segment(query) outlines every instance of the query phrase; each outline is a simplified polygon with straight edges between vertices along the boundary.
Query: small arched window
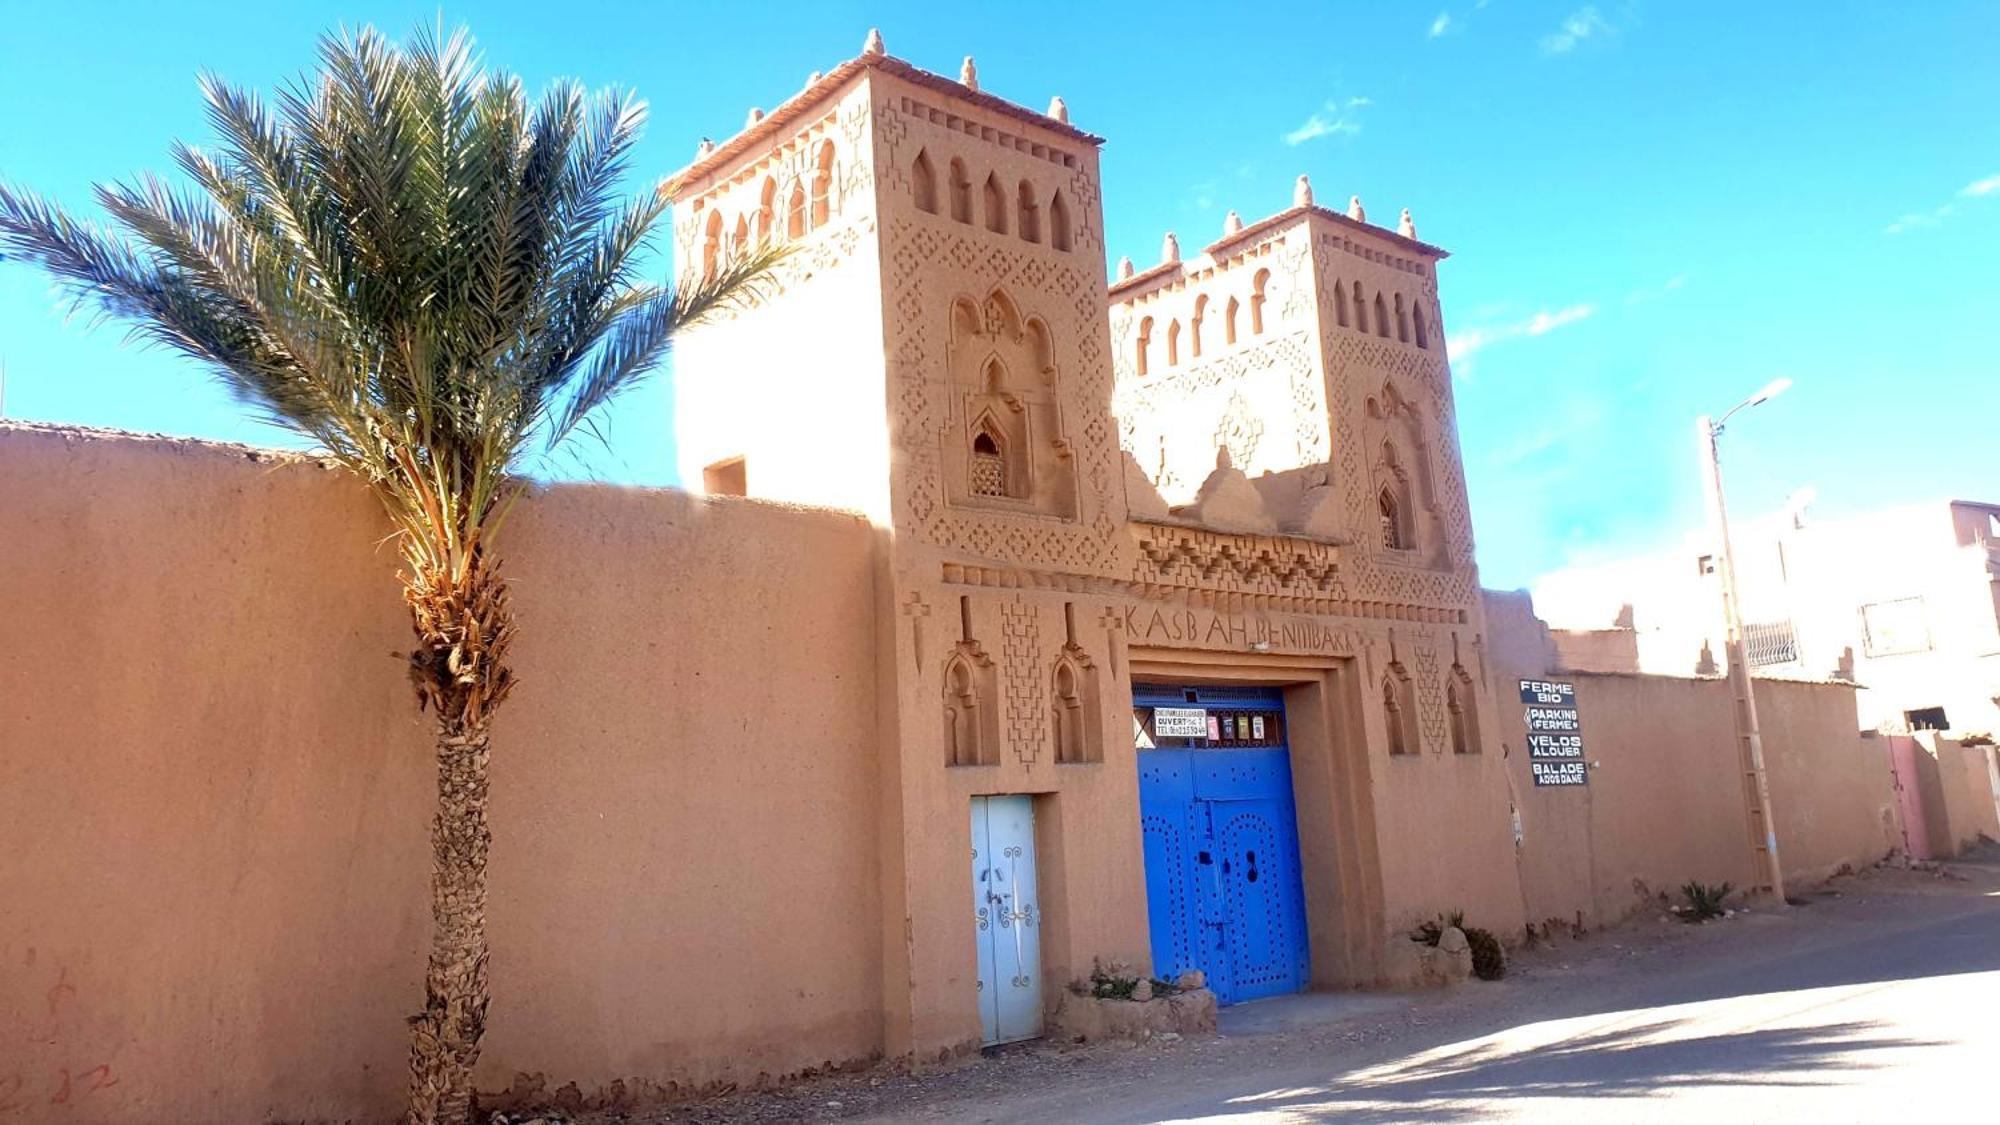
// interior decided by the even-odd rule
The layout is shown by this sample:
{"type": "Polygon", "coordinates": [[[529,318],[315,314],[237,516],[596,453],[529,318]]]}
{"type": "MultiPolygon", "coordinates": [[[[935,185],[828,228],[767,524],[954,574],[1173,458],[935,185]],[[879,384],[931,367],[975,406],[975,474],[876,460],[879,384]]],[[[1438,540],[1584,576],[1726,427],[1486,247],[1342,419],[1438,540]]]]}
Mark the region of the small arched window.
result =
{"type": "Polygon", "coordinates": [[[1335,302],[1336,319],[1338,326],[1345,328],[1349,326],[1349,320],[1348,301],[1345,288],[1337,280],[1333,286],[1335,302]]]}
{"type": "Polygon", "coordinates": [[[1364,333],[1368,330],[1367,325],[1366,309],[1361,282],[1357,280],[1352,285],[1354,327],[1364,333]]]}
{"type": "Polygon", "coordinates": [[[913,163],[911,172],[914,201],[917,207],[926,213],[933,214],[938,213],[938,203],[936,173],[926,151],[920,151],[913,163]]]}
{"type": "Polygon", "coordinates": [[[1028,181],[1024,180],[1019,183],[1018,198],[1017,230],[1021,238],[1031,243],[1041,242],[1039,205],[1032,185],[1028,181]]]}
{"type": "Polygon", "coordinates": [[[1378,504],[1381,543],[1387,550],[1405,550],[1408,545],[1405,539],[1402,509],[1393,489],[1386,487],[1379,493],[1378,504]]]}
{"type": "Polygon", "coordinates": [[[1388,338],[1391,334],[1389,321],[1388,306],[1379,290],[1374,298],[1373,316],[1377,335],[1383,338],[1388,338]]]}
{"type": "Polygon", "coordinates": [[[970,180],[963,161],[958,158],[953,158],[949,165],[952,219],[967,224],[972,223],[972,205],[970,180]]]}
{"type": "Polygon", "coordinates": [[[1226,345],[1234,345],[1237,341],[1237,323],[1240,304],[1236,296],[1231,296],[1225,306],[1224,329],[1226,345]]]}
{"type": "Polygon", "coordinates": [[[702,275],[705,280],[714,276],[719,264],[724,221],[719,210],[711,210],[706,225],[702,249],[702,275]]]}
{"type": "Polygon", "coordinates": [[[1005,458],[999,441],[990,428],[982,426],[973,439],[970,457],[970,490],[973,495],[988,497],[1004,497],[1008,495],[1007,487],[1005,458]]]}
{"type": "Polygon", "coordinates": [[[1413,318],[1415,342],[1419,348],[1428,349],[1428,330],[1422,300],[1413,301],[1413,318]]]}
{"type": "Polygon", "coordinates": [[[1406,343],[1410,342],[1410,327],[1404,295],[1398,292],[1394,299],[1397,328],[1397,336],[1400,342],[1406,343]]]}
{"type": "Polygon", "coordinates": [[[796,238],[802,237],[807,232],[807,198],[803,185],[796,182],[789,199],[787,209],[787,237],[796,238]]]}
{"type": "Polygon", "coordinates": [[[1149,354],[1154,319],[1147,317],[1140,322],[1137,337],[1135,359],[1136,375],[1143,376],[1148,375],[1150,359],[1149,354]]]}
{"type": "Polygon", "coordinates": [[[1177,366],[1179,360],[1179,344],[1181,332],[1181,324],[1177,319],[1170,322],[1167,333],[1166,344],[1166,362],[1169,367],[1177,366]]]}
{"type": "Polygon", "coordinates": [[[1189,324],[1190,330],[1190,347],[1191,357],[1198,358],[1202,355],[1202,329],[1208,297],[1204,294],[1197,297],[1189,324]]]}
{"type": "Polygon", "coordinates": [[[771,239],[775,219],[777,186],[774,179],[766,176],[760,191],[760,201],[756,224],[756,237],[760,245],[768,245],[771,239]]]}
{"type": "Polygon", "coordinates": [[[1071,235],[1069,210],[1063,195],[1059,189],[1052,198],[1049,211],[1050,243],[1053,249],[1065,252],[1071,250],[1071,235]]]}
{"type": "Polygon", "coordinates": [[[815,171],[812,183],[811,224],[814,229],[818,229],[826,224],[830,216],[835,160],[835,149],[831,140],[823,141],[818,151],[815,171]]]}
{"type": "Polygon", "coordinates": [[[1264,330],[1264,309],[1266,297],[1266,290],[1270,275],[1269,269],[1260,269],[1253,278],[1253,288],[1250,304],[1251,330],[1253,334],[1262,334],[1264,330]]]}
{"type": "Polygon", "coordinates": [[[747,216],[739,215],[734,226],[732,240],[727,251],[732,255],[744,253],[749,246],[750,230],[747,216]]]}
{"type": "Polygon", "coordinates": [[[1007,206],[1006,195],[996,175],[990,175],[984,184],[983,195],[985,223],[988,230],[1001,235],[1007,232],[1007,206]]]}

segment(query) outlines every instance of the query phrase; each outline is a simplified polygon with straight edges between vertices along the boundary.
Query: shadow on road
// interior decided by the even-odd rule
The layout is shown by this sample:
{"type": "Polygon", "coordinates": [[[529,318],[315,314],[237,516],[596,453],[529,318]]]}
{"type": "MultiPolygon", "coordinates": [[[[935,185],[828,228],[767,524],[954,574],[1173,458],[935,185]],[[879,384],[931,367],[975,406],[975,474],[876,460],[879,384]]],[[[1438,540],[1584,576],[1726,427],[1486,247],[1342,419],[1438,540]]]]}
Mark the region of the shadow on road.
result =
{"type": "Polygon", "coordinates": [[[1865,1052],[1934,1045],[1928,1041],[1874,1034],[1875,1023],[1845,1023],[1673,1038],[1682,1021],[1664,1020],[1564,1039],[1526,1052],[1503,1042],[1490,1042],[1401,1065],[1340,1075],[1323,1085],[1239,1096],[1215,1107],[1212,1116],[1283,1111],[1290,1117],[1360,1122],[1409,1120],[1418,1106],[1425,1121],[1459,1120],[1487,1112],[1430,1103],[1541,1097],[1646,1097],[1682,1088],[1733,1085],[1780,1087],[1830,1084],[1838,1061],[1840,1074],[1870,1068],[1865,1052]]]}

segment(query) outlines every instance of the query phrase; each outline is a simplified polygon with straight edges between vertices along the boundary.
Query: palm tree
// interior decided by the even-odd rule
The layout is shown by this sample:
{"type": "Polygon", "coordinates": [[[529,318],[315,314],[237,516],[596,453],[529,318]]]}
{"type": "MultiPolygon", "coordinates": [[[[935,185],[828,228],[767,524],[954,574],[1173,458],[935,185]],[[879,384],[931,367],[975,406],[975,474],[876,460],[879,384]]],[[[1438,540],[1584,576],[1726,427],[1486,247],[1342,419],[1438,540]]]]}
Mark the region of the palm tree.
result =
{"type": "Polygon", "coordinates": [[[644,104],[614,90],[588,96],[577,83],[557,82],[532,106],[517,77],[484,72],[467,36],[418,32],[401,48],[371,29],[321,40],[318,71],[279,91],[273,107],[210,76],[200,81],[220,151],[175,144],[171,155],[195,187],[180,190],[153,176],[96,189],[98,200],[122,232],[78,221],[50,202],[0,183],[0,250],[43,264],[78,302],[206,365],[247,405],[313,441],[369,485],[393,522],[416,643],[407,664],[419,707],[434,713],[438,800],[432,831],[432,938],[423,1011],[412,1018],[410,1122],[464,1122],[489,999],[485,923],[489,720],[515,684],[507,662],[516,627],[494,545],[522,482],[509,468],[575,434],[596,410],[656,367],[676,332],[754,295],[782,251],[748,250],[678,288],[643,283],[637,269],[669,201],[665,186],[624,202],[616,191],[645,117],[644,104]]]}

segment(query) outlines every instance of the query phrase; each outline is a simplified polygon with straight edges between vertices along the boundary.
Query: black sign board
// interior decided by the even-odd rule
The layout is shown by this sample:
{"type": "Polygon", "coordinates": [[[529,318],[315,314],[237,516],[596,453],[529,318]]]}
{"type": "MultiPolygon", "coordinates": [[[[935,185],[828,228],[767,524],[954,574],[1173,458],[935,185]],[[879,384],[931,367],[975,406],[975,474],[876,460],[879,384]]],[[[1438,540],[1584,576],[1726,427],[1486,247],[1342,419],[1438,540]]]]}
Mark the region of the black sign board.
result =
{"type": "Polygon", "coordinates": [[[1586,762],[1580,761],[1556,762],[1530,761],[1534,784],[1538,786],[1587,786],[1586,762]]]}
{"type": "Polygon", "coordinates": [[[1519,680],[1520,701],[1524,704],[1552,707],[1575,708],[1575,689],[1572,683],[1531,680],[1519,680]]]}
{"type": "Polygon", "coordinates": [[[1533,781],[1536,786],[1587,786],[1587,765],[1574,683],[1521,679],[1519,689],[1527,732],[1526,740],[1533,781]]]}

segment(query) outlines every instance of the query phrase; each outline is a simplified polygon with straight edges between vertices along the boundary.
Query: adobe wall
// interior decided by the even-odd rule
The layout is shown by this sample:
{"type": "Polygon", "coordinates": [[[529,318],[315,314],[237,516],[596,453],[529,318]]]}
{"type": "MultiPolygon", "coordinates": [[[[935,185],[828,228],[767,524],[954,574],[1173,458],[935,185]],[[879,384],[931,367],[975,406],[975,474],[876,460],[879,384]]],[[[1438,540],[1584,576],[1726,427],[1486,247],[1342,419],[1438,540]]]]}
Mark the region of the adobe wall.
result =
{"type": "Polygon", "coordinates": [[[1996,799],[1993,768],[1989,763],[1992,746],[1966,742],[1936,732],[1924,731],[1910,735],[1918,745],[1916,757],[1928,834],[1936,855],[1945,858],[1979,842],[1981,837],[2000,841],[2000,799],[1996,799]]]}
{"type": "MultiPolygon", "coordinates": [[[[319,464],[224,446],[0,426],[0,698],[0,1074],[0,1104],[29,1121],[388,1119],[402,1105],[407,1015],[418,1007],[427,934],[429,739],[393,655],[408,638],[383,519],[361,487],[319,464]]],[[[478,1085],[501,1090],[524,1072],[595,1095],[611,1083],[748,1081],[880,1050],[876,854],[873,531],[850,514],[596,486],[561,486],[523,502],[502,541],[520,618],[519,688],[496,721],[491,912],[493,1007],[478,1085]]]]}
{"type": "MultiPolygon", "coordinates": [[[[1666,894],[1678,901],[1678,888],[1689,879],[1747,886],[1757,881],[1726,680],[1562,671],[1555,648],[1524,595],[1487,595],[1503,741],[1522,827],[1519,860],[1526,914],[1532,924],[1608,924],[1666,894]],[[1587,787],[1535,787],[1526,754],[1523,709],[1514,704],[1518,680],[1554,675],[1574,683],[1590,773],[1587,787]]],[[[1879,859],[1900,845],[1887,759],[1878,743],[1858,735],[1852,685],[1758,680],[1757,698],[1781,854],[1788,878],[1807,882],[1879,859]]]]}

